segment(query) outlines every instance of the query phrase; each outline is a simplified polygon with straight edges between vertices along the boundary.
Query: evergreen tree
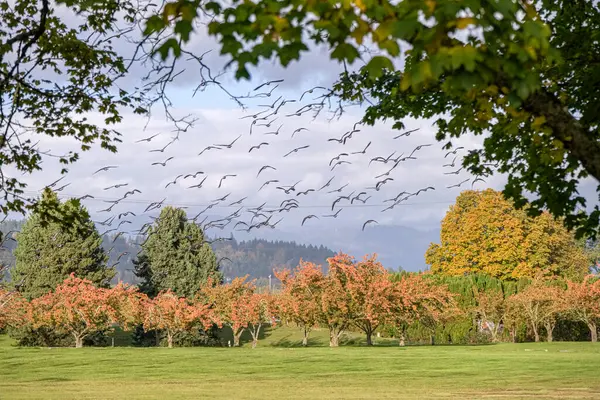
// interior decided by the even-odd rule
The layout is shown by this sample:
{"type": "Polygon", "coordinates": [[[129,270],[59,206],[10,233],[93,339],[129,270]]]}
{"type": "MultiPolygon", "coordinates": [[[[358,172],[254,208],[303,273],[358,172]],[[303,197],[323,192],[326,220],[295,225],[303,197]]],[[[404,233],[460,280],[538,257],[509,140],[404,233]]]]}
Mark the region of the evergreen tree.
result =
{"type": "Polygon", "coordinates": [[[154,225],[150,228],[147,239],[142,245],[142,250],[135,262],[136,276],[142,279],[140,290],[152,297],[162,290],[170,289],[180,296],[193,296],[209,278],[221,282],[222,276],[219,271],[215,255],[209,243],[205,241],[204,234],[201,228],[197,225],[188,221],[185,212],[181,209],[170,207],[165,207],[154,225]]]}
{"type": "Polygon", "coordinates": [[[69,224],[65,224],[58,221],[47,222],[42,219],[37,211],[33,212],[22,228],[21,232],[17,234],[17,246],[14,252],[16,259],[16,265],[11,271],[12,280],[16,288],[28,299],[36,298],[52,290],[72,273],[77,277],[87,279],[99,286],[107,287],[115,273],[114,269],[110,268],[106,265],[108,258],[102,247],[102,239],[89,215],[88,211],[75,199],[70,199],[62,203],[51,189],[45,189],[39,204],[55,204],[57,215],[65,215],[74,216],[69,224]]]}

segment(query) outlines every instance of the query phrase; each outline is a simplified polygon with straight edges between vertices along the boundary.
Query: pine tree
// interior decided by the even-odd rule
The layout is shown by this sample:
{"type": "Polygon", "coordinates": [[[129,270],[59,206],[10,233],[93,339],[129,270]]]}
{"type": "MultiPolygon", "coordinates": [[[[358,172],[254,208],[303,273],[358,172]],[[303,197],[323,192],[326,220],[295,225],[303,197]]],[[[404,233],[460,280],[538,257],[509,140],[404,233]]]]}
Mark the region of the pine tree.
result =
{"type": "Polygon", "coordinates": [[[216,257],[209,243],[205,242],[204,233],[198,225],[187,221],[186,213],[181,209],[165,206],[156,222],[150,229],[147,239],[142,245],[142,250],[135,262],[136,276],[142,279],[140,289],[150,296],[154,296],[162,290],[171,290],[178,295],[192,297],[209,278],[221,282],[222,276],[218,269],[216,257]]]}
{"type": "Polygon", "coordinates": [[[98,286],[107,287],[115,273],[114,269],[106,267],[108,257],[102,247],[102,240],[87,210],[75,199],[71,199],[64,202],[60,201],[55,193],[48,189],[43,194],[39,204],[43,205],[51,203],[57,205],[56,212],[65,215],[74,216],[71,223],[67,224],[59,222],[44,222],[37,211],[33,212],[17,236],[17,246],[15,250],[16,264],[11,273],[12,280],[18,290],[28,299],[36,298],[51,291],[73,273],[79,278],[88,279],[98,286]]]}

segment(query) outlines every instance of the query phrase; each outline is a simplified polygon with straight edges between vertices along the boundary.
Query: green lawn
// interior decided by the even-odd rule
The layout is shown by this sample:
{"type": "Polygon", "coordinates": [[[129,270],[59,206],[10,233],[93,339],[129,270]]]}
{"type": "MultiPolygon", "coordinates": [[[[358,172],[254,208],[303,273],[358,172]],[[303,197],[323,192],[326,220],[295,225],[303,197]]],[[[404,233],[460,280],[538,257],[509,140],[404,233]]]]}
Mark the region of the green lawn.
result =
{"type": "MultiPolygon", "coordinates": [[[[577,343],[506,344],[490,346],[411,346],[404,348],[389,346],[389,342],[370,348],[362,346],[346,346],[334,349],[325,347],[293,348],[299,339],[297,332],[287,329],[275,329],[255,348],[129,348],[15,348],[7,337],[0,337],[0,399],[192,399],[215,398],[248,399],[252,398],[295,399],[341,398],[346,399],[421,399],[444,398],[473,399],[485,398],[518,399],[556,399],[563,398],[600,399],[600,345],[577,343]]],[[[324,344],[325,332],[317,332],[313,341],[316,346],[324,344]]]]}

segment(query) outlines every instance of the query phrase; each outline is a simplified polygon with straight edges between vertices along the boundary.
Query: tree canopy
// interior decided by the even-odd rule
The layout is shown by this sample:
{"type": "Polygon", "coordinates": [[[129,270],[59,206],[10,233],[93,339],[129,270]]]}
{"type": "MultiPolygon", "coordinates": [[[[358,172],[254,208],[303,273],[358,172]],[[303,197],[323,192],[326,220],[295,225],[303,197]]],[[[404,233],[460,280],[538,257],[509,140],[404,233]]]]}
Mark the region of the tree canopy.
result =
{"type": "Polygon", "coordinates": [[[223,277],[219,271],[215,255],[209,243],[205,241],[204,234],[201,228],[197,225],[188,221],[184,210],[172,207],[165,207],[156,221],[150,228],[145,241],[141,246],[142,250],[135,262],[136,266],[136,275],[143,280],[140,286],[141,290],[150,296],[154,296],[162,291],[170,290],[177,295],[192,297],[204,283],[211,279],[219,282],[223,277]]]}
{"type": "Polygon", "coordinates": [[[147,20],[146,33],[160,32],[171,25],[175,36],[163,41],[159,51],[165,57],[172,51],[177,58],[181,53],[180,44],[189,41],[196,20],[209,16],[208,31],[219,39],[222,54],[230,56],[238,78],[249,78],[248,66],[273,58],[286,66],[316,44],[329,46],[330,58],[350,65],[363,60],[361,68],[343,73],[331,94],[353,102],[368,103],[364,121],[370,124],[387,119],[395,121],[394,128],[403,129],[403,118],[434,118],[438,131],[436,137],[450,149],[454,139],[469,133],[485,136],[483,148],[471,151],[462,164],[471,172],[482,177],[494,173],[494,165],[509,178],[503,192],[520,207],[529,202],[528,213],[536,215],[547,209],[580,234],[596,235],[600,222],[600,208],[594,204],[592,212],[586,213],[586,199],[578,193],[578,187],[585,177],[600,179],[600,129],[598,109],[600,100],[597,88],[600,83],[600,6],[595,1],[545,0],[534,2],[519,0],[466,0],[384,1],[362,0],[338,1],[270,0],[218,2],[208,1],[173,0],[165,4],[161,14],[147,20]],[[362,49],[366,47],[378,50],[379,54],[370,56],[362,49]],[[524,197],[528,193],[536,195],[530,202],[524,197]]]}
{"type": "Polygon", "coordinates": [[[588,273],[590,265],[589,258],[581,245],[567,229],[557,220],[547,213],[534,217],[529,217],[524,210],[518,210],[497,191],[489,189],[484,191],[464,191],[457,197],[456,202],[448,211],[442,222],[439,244],[431,244],[426,254],[426,261],[431,267],[431,272],[452,275],[483,273],[504,280],[516,280],[523,277],[534,277],[541,274],[548,276],[564,276],[572,278],[581,278],[588,273]]]}
{"type": "Polygon", "coordinates": [[[108,258],[102,247],[102,239],[89,215],[88,211],[80,205],[78,200],[72,199],[61,202],[53,191],[46,190],[43,194],[40,204],[44,205],[50,203],[56,204],[52,208],[57,215],[73,215],[72,224],[64,224],[58,221],[43,223],[41,216],[38,212],[33,212],[23,226],[21,232],[17,234],[17,246],[14,252],[16,259],[16,265],[11,271],[12,282],[23,295],[29,299],[38,297],[52,290],[72,274],[82,279],[86,279],[100,286],[107,286],[115,273],[114,269],[106,266],[108,258]]]}

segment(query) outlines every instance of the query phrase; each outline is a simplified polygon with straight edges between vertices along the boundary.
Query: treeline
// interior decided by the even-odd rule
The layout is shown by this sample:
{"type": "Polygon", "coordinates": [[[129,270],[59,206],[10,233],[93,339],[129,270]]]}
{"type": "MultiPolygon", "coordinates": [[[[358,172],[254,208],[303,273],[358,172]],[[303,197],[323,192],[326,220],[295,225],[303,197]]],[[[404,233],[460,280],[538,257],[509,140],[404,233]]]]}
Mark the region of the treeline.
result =
{"type": "Polygon", "coordinates": [[[337,348],[341,334],[350,329],[364,332],[367,345],[372,345],[374,332],[392,332],[403,345],[422,329],[428,330],[433,345],[436,335],[451,326],[472,320],[480,341],[518,340],[519,332],[540,342],[543,333],[547,341],[553,341],[555,328],[562,322],[583,323],[589,330],[589,338],[596,343],[598,323],[600,319],[600,279],[589,276],[580,282],[557,279],[537,279],[507,284],[497,280],[475,276],[449,279],[434,275],[413,273],[389,274],[373,255],[357,261],[342,253],[328,259],[328,271],[312,263],[302,262],[296,269],[276,271],[283,287],[277,292],[260,292],[252,282],[239,277],[227,284],[221,284],[210,278],[189,297],[178,296],[169,289],[150,297],[131,286],[120,284],[111,288],[98,288],[91,281],[70,276],[53,291],[29,301],[15,292],[0,291],[0,326],[8,325],[16,329],[43,329],[72,337],[76,347],[82,347],[86,337],[119,326],[126,331],[141,327],[142,331],[153,331],[165,336],[168,347],[173,347],[176,335],[184,333],[208,335],[212,329],[229,329],[234,339],[233,346],[239,346],[241,335],[246,331],[252,335],[252,347],[257,346],[261,330],[267,325],[294,324],[304,332],[303,344],[307,345],[311,330],[318,326],[329,329],[330,346],[337,348]]]}
{"type": "MultiPolygon", "coordinates": [[[[600,313],[600,283],[589,271],[596,261],[597,247],[590,242],[579,241],[558,222],[544,214],[532,217],[507,205],[499,193],[492,191],[464,191],[442,222],[441,241],[426,254],[432,269],[426,273],[389,273],[373,256],[357,261],[343,254],[328,257],[326,271],[314,263],[302,260],[294,270],[280,266],[274,276],[281,284],[269,286],[239,278],[227,280],[220,266],[221,262],[199,226],[188,221],[184,210],[165,206],[141,242],[133,260],[133,271],[140,284],[135,288],[111,285],[115,272],[103,247],[103,240],[84,208],[70,199],[61,204],[49,189],[41,199],[65,208],[76,222],[68,226],[55,222],[43,224],[36,212],[23,224],[15,251],[16,262],[11,271],[12,281],[2,293],[2,317],[11,334],[21,345],[57,345],[72,341],[101,343],[105,328],[116,324],[134,331],[133,340],[135,345],[155,345],[161,342],[191,345],[215,343],[219,329],[228,328],[236,339],[246,330],[256,337],[264,325],[282,322],[299,326],[307,336],[315,325],[329,329],[331,346],[336,346],[343,331],[362,330],[370,344],[374,333],[394,336],[401,342],[478,343],[491,341],[596,340],[600,313]],[[78,330],[74,333],[64,328],[65,321],[78,330]],[[101,322],[92,324],[96,312],[101,322]]],[[[258,248],[265,242],[255,241],[258,248]]]]}
{"type": "MultiPolygon", "coordinates": [[[[271,275],[274,269],[285,267],[289,268],[297,265],[300,259],[321,264],[328,258],[335,254],[332,250],[322,246],[305,245],[286,241],[271,241],[263,239],[255,239],[247,241],[238,241],[234,238],[225,241],[208,238],[216,257],[224,277],[231,279],[242,276],[247,276],[259,279],[262,285],[266,283],[266,278],[271,275]]],[[[135,260],[145,238],[141,236],[132,236],[121,234],[102,235],[102,247],[106,252],[108,256],[107,266],[115,269],[115,275],[112,280],[113,285],[119,282],[137,284],[141,281],[135,274],[135,260]]],[[[14,251],[17,246],[16,236],[23,226],[24,221],[6,221],[0,224],[0,231],[6,234],[10,232],[13,237],[6,240],[0,248],[0,265],[4,265],[7,278],[9,269],[15,265],[15,258],[14,251]]]]}
{"type": "Polygon", "coordinates": [[[300,259],[321,264],[325,262],[327,258],[331,257],[335,254],[331,249],[321,246],[306,245],[283,241],[270,241],[262,239],[256,239],[238,242],[234,239],[227,241],[221,241],[213,243],[213,248],[220,262],[220,267],[225,277],[233,278],[247,275],[252,278],[265,278],[272,274],[274,269],[291,268],[299,264],[300,259]]]}

